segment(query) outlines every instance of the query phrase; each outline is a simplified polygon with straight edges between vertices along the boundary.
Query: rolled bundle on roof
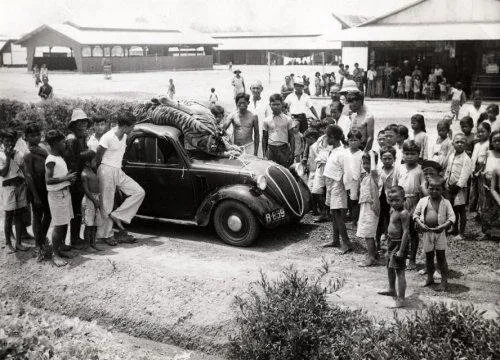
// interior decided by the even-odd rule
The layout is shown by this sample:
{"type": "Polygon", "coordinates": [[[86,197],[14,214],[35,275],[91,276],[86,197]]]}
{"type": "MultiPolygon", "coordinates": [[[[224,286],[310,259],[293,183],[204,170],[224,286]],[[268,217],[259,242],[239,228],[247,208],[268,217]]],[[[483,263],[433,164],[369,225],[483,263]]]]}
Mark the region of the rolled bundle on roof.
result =
{"type": "Polygon", "coordinates": [[[195,149],[214,155],[221,155],[227,150],[215,122],[213,115],[205,113],[194,113],[189,107],[169,101],[165,102],[163,98],[161,103],[156,99],[152,99],[150,103],[139,104],[135,107],[133,113],[138,123],[152,123],[158,125],[169,125],[177,128],[183,133],[184,137],[185,143],[195,149]]]}

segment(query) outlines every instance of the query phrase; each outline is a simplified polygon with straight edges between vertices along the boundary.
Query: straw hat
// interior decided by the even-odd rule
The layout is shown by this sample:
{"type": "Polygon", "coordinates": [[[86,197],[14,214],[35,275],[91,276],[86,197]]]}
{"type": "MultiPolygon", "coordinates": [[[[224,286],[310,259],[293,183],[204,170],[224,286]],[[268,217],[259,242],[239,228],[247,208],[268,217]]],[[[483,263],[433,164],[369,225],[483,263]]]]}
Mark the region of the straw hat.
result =
{"type": "Polygon", "coordinates": [[[234,74],[241,73],[241,70],[237,69],[233,71],[234,74]]]}
{"type": "Polygon", "coordinates": [[[255,88],[259,88],[263,89],[263,86],[261,81],[260,80],[256,80],[258,81],[253,82],[251,86],[250,85],[250,89],[255,88]]]}
{"type": "Polygon", "coordinates": [[[303,78],[299,76],[295,77],[294,78],[294,85],[304,86],[303,78]]]}
{"type": "Polygon", "coordinates": [[[84,120],[89,121],[88,117],[87,116],[84,111],[80,108],[74,108],[72,114],[71,119],[68,125],[68,127],[80,120],[84,120]]]}
{"type": "Polygon", "coordinates": [[[347,93],[356,92],[360,92],[360,91],[355,82],[356,81],[350,80],[344,80],[342,87],[340,90],[340,93],[347,93]]]}

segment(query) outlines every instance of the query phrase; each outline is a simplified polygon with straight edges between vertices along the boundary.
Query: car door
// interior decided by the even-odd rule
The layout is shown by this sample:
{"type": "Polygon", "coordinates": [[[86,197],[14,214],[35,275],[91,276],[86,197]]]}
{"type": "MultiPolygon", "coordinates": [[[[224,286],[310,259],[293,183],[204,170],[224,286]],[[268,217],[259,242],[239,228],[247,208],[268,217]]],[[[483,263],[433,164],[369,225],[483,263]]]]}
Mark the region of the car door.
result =
{"type": "Polygon", "coordinates": [[[178,152],[172,140],[147,133],[139,133],[132,138],[127,148],[124,167],[125,171],[144,188],[146,194],[142,205],[139,211],[139,215],[163,218],[189,220],[195,217],[195,197],[192,178],[191,174],[183,158],[178,152]]]}

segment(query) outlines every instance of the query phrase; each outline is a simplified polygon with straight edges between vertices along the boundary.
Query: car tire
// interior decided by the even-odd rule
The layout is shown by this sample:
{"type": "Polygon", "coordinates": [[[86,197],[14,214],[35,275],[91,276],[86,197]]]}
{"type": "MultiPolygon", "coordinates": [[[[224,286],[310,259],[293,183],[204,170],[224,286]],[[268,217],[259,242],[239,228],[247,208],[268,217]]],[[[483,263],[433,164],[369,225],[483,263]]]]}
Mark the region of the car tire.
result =
{"type": "Polygon", "coordinates": [[[260,224],[252,212],[247,206],[240,202],[232,200],[225,200],[219,204],[215,210],[213,218],[213,224],[218,235],[225,243],[235,246],[250,246],[256,239],[260,230],[260,224]]]}

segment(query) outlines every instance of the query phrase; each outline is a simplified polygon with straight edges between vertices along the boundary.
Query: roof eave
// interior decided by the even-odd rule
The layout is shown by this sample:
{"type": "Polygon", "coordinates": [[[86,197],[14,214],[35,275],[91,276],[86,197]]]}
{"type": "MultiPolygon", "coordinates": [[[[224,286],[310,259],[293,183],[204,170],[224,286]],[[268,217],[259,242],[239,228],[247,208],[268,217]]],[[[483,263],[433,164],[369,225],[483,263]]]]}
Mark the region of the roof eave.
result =
{"type": "Polygon", "coordinates": [[[380,21],[381,20],[399,13],[418,5],[428,0],[416,0],[416,1],[405,5],[401,7],[389,12],[369,20],[363,23],[358,25],[358,27],[362,27],[367,25],[376,23],[380,21]]]}

